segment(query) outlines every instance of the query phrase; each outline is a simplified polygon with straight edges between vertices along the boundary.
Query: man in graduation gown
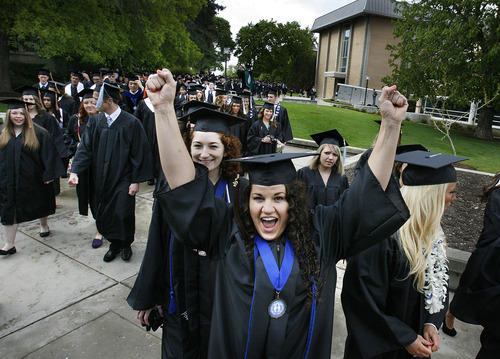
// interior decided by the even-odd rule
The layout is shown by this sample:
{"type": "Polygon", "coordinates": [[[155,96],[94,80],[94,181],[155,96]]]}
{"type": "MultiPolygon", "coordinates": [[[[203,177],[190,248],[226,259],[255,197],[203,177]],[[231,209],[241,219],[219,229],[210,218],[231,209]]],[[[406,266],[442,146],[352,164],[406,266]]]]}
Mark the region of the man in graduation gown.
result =
{"type": "Polygon", "coordinates": [[[94,92],[94,96],[97,100],[97,108],[102,112],[91,118],[83,135],[72,163],[69,184],[75,187],[78,182],[78,175],[91,166],[95,191],[96,222],[97,228],[102,235],[111,242],[110,248],[102,260],[107,262],[111,261],[121,252],[122,259],[128,261],[132,255],[131,244],[134,240],[135,224],[135,195],[139,189],[139,183],[152,178],[152,167],[151,150],[144,130],[139,120],[132,115],[121,110],[118,105],[120,98],[120,88],[104,83],[98,92],[94,92]]]}
{"type": "Polygon", "coordinates": [[[70,116],[77,113],[79,109],[81,100],[77,95],[81,91],[85,88],[84,84],[81,82],[82,76],[79,72],[71,72],[70,81],[65,87],[64,90],[65,93],[73,98],[74,102],[74,106],[72,110],[68,112],[70,116]]]}
{"type": "Polygon", "coordinates": [[[287,111],[285,107],[280,104],[278,96],[278,92],[275,88],[271,88],[268,93],[267,98],[268,96],[268,101],[274,104],[274,118],[281,126],[283,134],[283,142],[285,143],[293,139],[293,135],[287,111]]]}
{"type": "Polygon", "coordinates": [[[44,69],[40,69],[38,72],[38,76],[39,82],[33,85],[33,87],[38,88],[36,89],[44,90],[49,88],[50,72],[49,70],[44,69]]]}
{"type": "Polygon", "coordinates": [[[131,75],[129,80],[128,85],[129,90],[123,93],[123,95],[125,102],[131,113],[134,113],[138,105],[143,99],[143,87],[141,81],[136,76],[135,80],[131,75]]]}

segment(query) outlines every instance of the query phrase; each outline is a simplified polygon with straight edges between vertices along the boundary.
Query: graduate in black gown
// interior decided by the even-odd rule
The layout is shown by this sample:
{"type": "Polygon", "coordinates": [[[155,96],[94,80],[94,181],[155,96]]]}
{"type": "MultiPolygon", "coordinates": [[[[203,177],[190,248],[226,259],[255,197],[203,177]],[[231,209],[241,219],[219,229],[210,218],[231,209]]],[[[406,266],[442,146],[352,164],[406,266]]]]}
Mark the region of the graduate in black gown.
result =
{"type": "Polygon", "coordinates": [[[250,154],[252,155],[276,153],[278,150],[278,146],[282,147],[284,139],[282,129],[280,124],[274,120],[273,113],[273,103],[265,102],[259,112],[257,121],[253,123],[248,131],[247,140],[247,146],[250,154]]]}
{"type": "Polygon", "coordinates": [[[477,243],[475,251],[471,254],[466,267],[461,277],[459,285],[450,306],[451,313],[457,318],[468,323],[482,325],[484,329],[481,335],[481,348],[476,358],[480,359],[495,358],[499,356],[500,350],[500,228],[500,171],[494,177],[492,183],[484,188],[482,199],[488,202],[484,215],[484,226],[477,243]]]}
{"type": "Polygon", "coordinates": [[[446,253],[446,240],[440,224],[444,212],[456,198],[456,172],[452,164],[465,158],[444,155],[423,151],[414,151],[395,156],[396,161],[409,164],[403,171],[401,193],[411,213],[410,219],[396,232],[383,241],[348,260],[341,297],[347,325],[348,335],[345,348],[344,358],[399,358],[428,357],[439,348],[440,339],[438,331],[446,313],[448,300],[448,271],[446,253]]]}
{"type": "MultiPolygon", "coordinates": [[[[82,99],[79,111],[69,119],[68,125],[65,130],[64,135],[64,140],[68,150],[68,157],[72,158],[75,154],[82,136],[91,117],[99,113],[96,107],[96,101],[93,97],[94,90],[90,89],[85,89],[77,94],[82,99]]],[[[95,200],[95,193],[91,179],[91,168],[79,174],[79,179],[76,190],[78,201],[79,215],[87,216],[89,206],[94,220],[96,215],[95,200]]],[[[96,226],[96,232],[92,241],[92,248],[99,248],[103,243],[103,239],[96,226]]]]}
{"type": "MultiPolygon", "coordinates": [[[[206,358],[211,314],[211,302],[210,285],[212,276],[211,265],[205,251],[184,245],[182,238],[173,238],[166,220],[166,214],[155,200],[146,251],[139,275],[127,300],[134,310],[139,310],[138,318],[144,320],[156,305],[160,306],[163,315],[162,358],[206,358]]],[[[195,123],[194,132],[189,137],[188,145],[193,161],[207,166],[210,180],[214,187],[215,195],[228,203],[233,203],[235,196],[235,190],[245,187],[246,179],[237,179],[240,168],[239,164],[226,161],[241,155],[241,146],[237,138],[230,135],[229,124],[236,124],[242,120],[227,115],[220,121],[220,113],[212,109],[200,110],[216,106],[192,100],[191,104],[197,103],[196,109],[180,120],[195,123]]],[[[163,175],[157,187],[161,188],[167,185],[163,175]]]]}
{"type": "Polygon", "coordinates": [[[56,149],[47,131],[43,128],[33,123],[26,108],[28,103],[15,99],[8,99],[1,101],[8,104],[4,128],[0,136],[0,215],[2,226],[4,224],[6,243],[0,251],[0,255],[16,254],[15,239],[19,223],[42,218],[46,219],[48,215],[55,213],[55,197],[54,188],[50,182],[62,175],[65,171],[56,149]]]}
{"type": "Polygon", "coordinates": [[[335,205],[325,207],[319,206],[310,213],[304,183],[296,181],[296,172],[290,158],[297,154],[279,154],[259,156],[253,160],[265,162],[250,170],[250,183],[237,204],[233,206],[214,196],[214,190],[206,168],[193,165],[177,127],[173,103],[175,92],[175,81],[167,68],[149,78],[147,85],[155,110],[161,163],[170,187],[159,189],[156,200],[166,213],[167,221],[175,236],[182,238],[185,244],[205,251],[212,260],[215,271],[212,316],[208,354],[208,358],[255,358],[272,357],[295,358],[330,358],[332,337],[336,274],[335,265],[338,260],[355,254],[396,231],[409,215],[395,183],[391,180],[392,161],[387,162],[395,153],[397,134],[388,128],[399,127],[407,107],[407,100],[393,88],[384,88],[381,101],[381,111],[384,117],[383,130],[366,167],[353,182],[351,191],[347,191],[335,205]],[[370,203],[377,211],[368,211],[362,202],[370,203]]]}
{"type": "Polygon", "coordinates": [[[131,245],[134,240],[135,228],[135,195],[139,189],[139,183],[152,178],[152,154],[143,127],[137,118],[119,108],[118,104],[121,100],[120,89],[104,82],[101,87],[94,90],[94,97],[97,101],[96,106],[101,113],[92,117],[87,124],[86,130],[83,134],[72,163],[70,176],[68,183],[73,186],[78,185],[78,175],[90,169],[92,177],[91,181],[95,191],[96,222],[98,231],[111,243],[110,248],[102,260],[107,262],[112,261],[120,252],[123,260],[128,261],[132,255],[131,245]]]}
{"type": "Polygon", "coordinates": [[[331,130],[311,135],[319,147],[316,152],[320,155],[315,157],[309,167],[304,167],[299,170],[297,174],[299,180],[303,181],[307,186],[308,194],[312,208],[319,204],[326,205],[333,204],[349,186],[348,180],[344,173],[342,157],[340,147],[344,147],[348,145],[337,130],[331,130]]]}
{"type": "Polygon", "coordinates": [[[283,142],[285,143],[293,139],[293,135],[291,126],[288,115],[287,110],[279,101],[279,92],[274,88],[270,88],[268,92],[267,97],[268,101],[274,105],[274,110],[273,119],[280,125],[283,132],[283,142]]]}
{"type": "Polygon", "coordinates": [[[250,124],[246,117],[243,113],[243,109],[242,98],[238,96],[233,96],[229,105],[228,110],[228,114],[244,119],[244,121],[238,124],[231,126],[230,130],[232,134],[238,138],[241,143],[242,147],[242,155],[245,156],[249,155],[247,143],[247,136],[250,126],[250,124]]]}

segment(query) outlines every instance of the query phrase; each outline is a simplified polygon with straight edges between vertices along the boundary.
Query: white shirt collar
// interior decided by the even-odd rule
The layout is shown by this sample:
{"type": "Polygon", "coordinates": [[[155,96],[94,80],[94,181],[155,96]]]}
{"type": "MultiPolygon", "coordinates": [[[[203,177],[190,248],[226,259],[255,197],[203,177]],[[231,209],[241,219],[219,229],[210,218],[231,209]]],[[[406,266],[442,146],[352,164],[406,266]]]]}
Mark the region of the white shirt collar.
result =
{"type": "Polygon", "coordinates": [[[111,123],[113,123],[121,113],[121,108],[118,106],[117,110],[112,113],[113,114],[107,115],[106,113],[106,115],[111,117],[111,123]]]}

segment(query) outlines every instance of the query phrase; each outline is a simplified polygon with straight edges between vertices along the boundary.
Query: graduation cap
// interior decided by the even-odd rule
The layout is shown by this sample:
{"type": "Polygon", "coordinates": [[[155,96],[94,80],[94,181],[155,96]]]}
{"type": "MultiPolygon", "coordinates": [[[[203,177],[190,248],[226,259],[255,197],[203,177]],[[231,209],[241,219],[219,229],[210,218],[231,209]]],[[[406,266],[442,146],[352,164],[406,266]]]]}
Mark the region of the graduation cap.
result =
{"type": "Polygon", "coordinates": [[[25,108],[29,105],[33,105],[31,103],[25,102],[17,98],[5,98],[7,99],[0,100],[0,102],[5,104],[7,105],[7,109],[10,110],[18,109],[22,108],[27,109],[25,108]]]}
{"type": "Polygon", "coordinates": [[[197,93],[197,91],[203,91],[204,87],[200,85],[195,83],[193,84],[188,84],[188,94],[191,95],[196,95],[197,93]]]}
{"type": "Polygon", "coordinates": [[[51,75],[50,70],[44,69],[38,69],[38,75],[49,76],[51,75]]]}
{"type": "MultiPolygon", "coordinates": [[[[23,108],[27,113],[28,111],[27,107],[33,103],[31,103],[25,102],[17,98],[5,98],[7,99],[0,100],[1,103],[7,104],[7,109],[10,110],[14,110],[23,108]]],[[[27,115],[26,117],[25,115],[25,121],[27,121],[29,129],[33,127],[33,123],[31,117],[32,116],[27,115]]]]}
{"type": "Polygon", "coordinates": [[[190,122],[195,124],[194,131],[207,132],[215,132],[223,134],[228,135],[230,134],[229,127],[245,122],[247,120],[242,118],[231,115],[227,113],[218,111],[207,107],[203,107],[189,114],[190,122]]]}
{"type": "Polygon", "coordinates": [[[265,102],[262,107],[263,109],[267,109],[275,111],[274,110],[274,104],[270,102],[265,102]]]}
{"type": "Polygon", "coordinates": [[[93,98],[94,89],[82,89],[77,95],[77,97],[82,97],[83,99],[92,98],[93,98]]]}
{"type": "Polygon", "coordinates": [[[455,169],[451,164],[468,159],[466,158],[419,150],[400,154],[395,157],[395,161],[406,163],[409,165],[403,170],[402,177],[403,183],[409,186],[430,185],[456,182],[457,178],[455,169]]]}
{"type": "Polygon", "coordinates": [[[278,92],[277,89],[273,88],[271,88],[268,90],[268,94],[273,95],[275,95],[276,96],[278,92]]]}
{"type": "Polygon", "coordinates": [[[314,134],[311,134],[310,137],[320,146],[324,144],[331,144],[336,145],[339,147],[344,147],[349,145],[336,129],[331,129],[333,130],[330,130],[314,134]]]}
{"type": "Polygon", "coordinates": [[[103,82],[103,84],[99,86],[96,86],[94,90],[95,92],[99,92],[99,96],[96,105],[97,108],[100,108],[104,99],[104,94],[111,98],[121,101],[121,97],[120,92],[124,90],[107,82],[103,82]]]}
{"type": "Polygon", "coordinates": [[[177,120],[181,121],[187,121],[192,113],[203,108],[207,108],[215,110],[219,110],[220,106],[200,101],[196,100],[191,100],[193,101],[186,102],[183,106],[184,115],[177,120]]]}
{"type": "Polygon", "coordinates": [[[39,94],[38,89],[32,86],[28,85],[25,85],[15,89],[15,91],[21,93],[24,97],[24,95],[28,95],[39,96],[39,94]]]}
{"type": "Polygon", "coordinates": [[[231,103],[238,104],[242,104],[242,97],[236,96],[232,96],[231,99],[231,103]]]}
{"type": "Polygon", "coordinates": [[[71,76],[78,77],[80,80],[83,79],[83,75],[79,72],[73,71],[70,72],[71,76]]]}
{"type": "Polygon", "coordinates": [[[217,88],[215,89],[216,95],[216,96],[223,95],[227,95],[227,91],[223,89],[219,88],[217,88]]]}
{"type": "Polygon", "coordinates": [[[424,151],[429,152],[429,150],[420,144],[411,144],[409,145],[401,145],[396,148],[396,154],[400,154],[408,152],[417,151],[424,151]]]}
{"type": "Polygon", "coordinates": [[[44,97],[48,97],[53,101],[55,101],[57,93],[57,92],[51,89],[44,89],[42,93],[42,98],[44,97]]]}
{"type": "Polygon", "coordinates": [[[60,93],[59,88],[60,87],[64,89],[64,88],[66,85],[62,83],[55,81],[49,81],[49,88],[54,88],[55,90],[58,94],[60,93]]]}
{"type": "Polygon", "coordinates": [[[250,184],[254,184],[266,186],[271,186],[281,184],[287,184],[296,181],[297,173],[292,161],[294,159],[307,156],[318,155],[317,153],[275,153],[246,157],[228,160],[228,162],[234,161],[235,162],[247,163],[248,165],[249,178],[250,184]]]}

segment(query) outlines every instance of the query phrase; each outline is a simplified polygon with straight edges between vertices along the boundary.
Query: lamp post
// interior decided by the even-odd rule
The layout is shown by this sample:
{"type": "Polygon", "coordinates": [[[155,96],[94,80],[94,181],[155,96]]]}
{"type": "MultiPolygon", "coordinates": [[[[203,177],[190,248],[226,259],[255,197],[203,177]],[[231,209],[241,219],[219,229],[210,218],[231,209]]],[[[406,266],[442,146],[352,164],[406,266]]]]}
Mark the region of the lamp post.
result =
{"type": "Polygon", "coordinates": [[[366,76],[365,88],[364,99],[363,105],[365,106],[366,104],[366,100],[367,92],[368,82],[370,78],[369,76],[366,76]]]}
{"type": "Polygon", "coordinates": [[[227,64],[228,58],[227,58],[230,53],[231,53],[231,49],[229,48],[225,48],[224,47],[223,52],[225,55],[225,77],[227,82],[227,64]]]}

